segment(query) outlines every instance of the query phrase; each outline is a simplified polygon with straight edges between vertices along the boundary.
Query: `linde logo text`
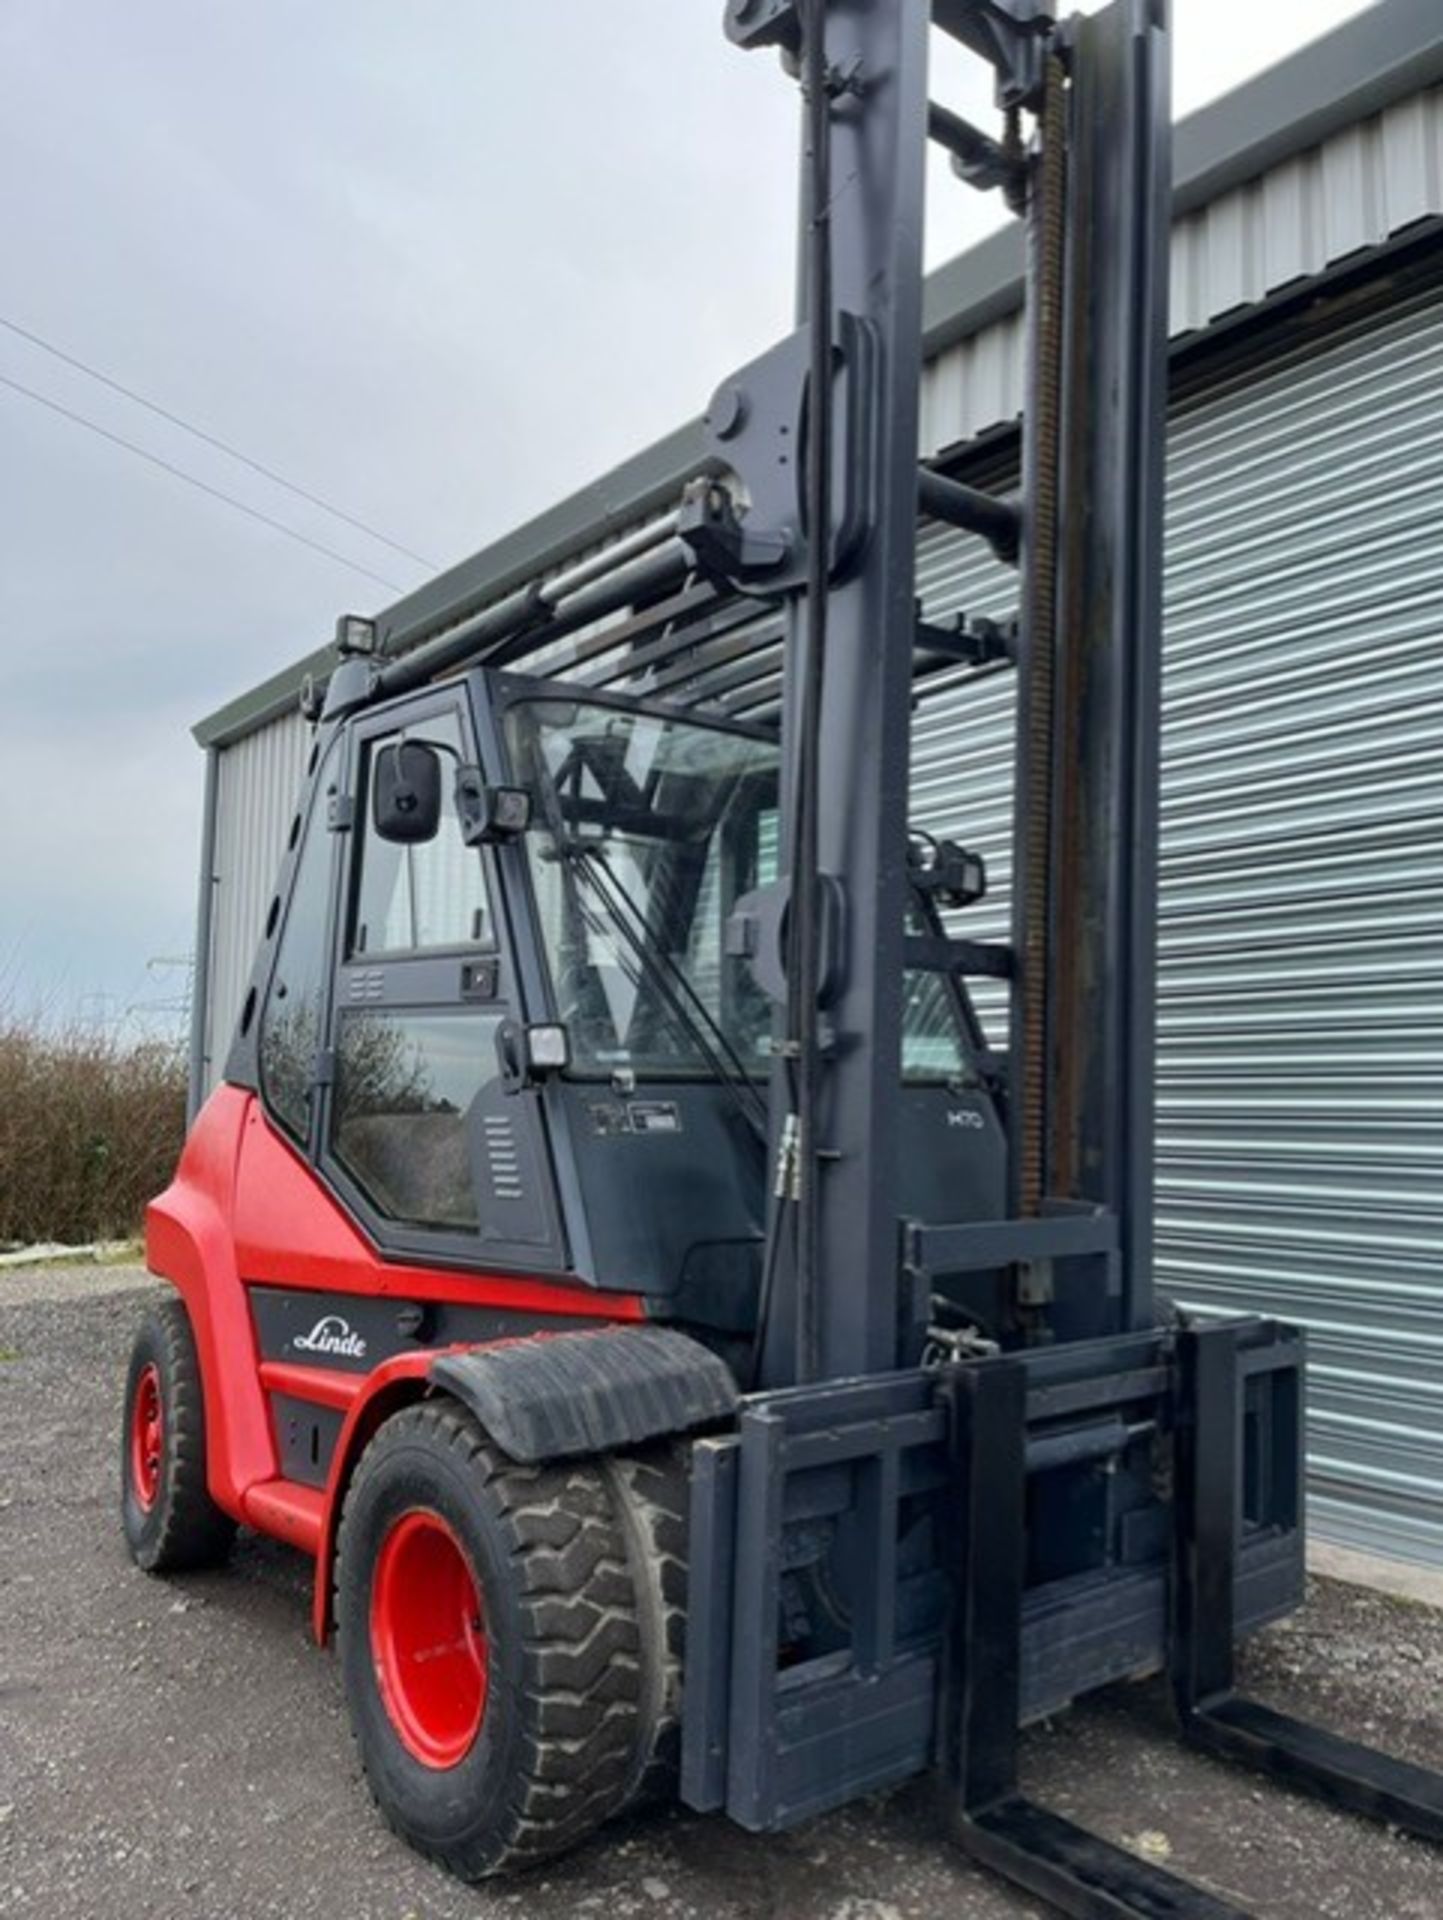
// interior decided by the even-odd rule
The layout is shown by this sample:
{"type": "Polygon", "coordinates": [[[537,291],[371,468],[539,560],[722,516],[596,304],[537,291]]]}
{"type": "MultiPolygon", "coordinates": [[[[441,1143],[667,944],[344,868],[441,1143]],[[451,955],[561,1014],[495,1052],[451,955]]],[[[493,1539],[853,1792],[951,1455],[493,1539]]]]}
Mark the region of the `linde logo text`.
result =
{"type": "Polygon", "coordinates": [[[367,1342],[351,1329],[347,1321],[339,1316],[332,1315],[321,1318],[307,1334],[295,1336],[291,1343],[293,1350],[344,1357],[364,1357],[367,1350],[367,1342]]]}

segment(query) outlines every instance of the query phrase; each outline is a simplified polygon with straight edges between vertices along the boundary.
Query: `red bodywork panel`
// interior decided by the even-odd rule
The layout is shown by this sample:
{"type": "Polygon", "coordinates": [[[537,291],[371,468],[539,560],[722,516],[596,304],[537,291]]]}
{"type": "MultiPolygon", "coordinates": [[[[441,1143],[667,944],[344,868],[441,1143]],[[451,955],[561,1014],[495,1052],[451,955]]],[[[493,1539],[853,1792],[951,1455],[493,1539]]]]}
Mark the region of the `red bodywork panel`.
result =
{"type": "Polygon", "coordinates": [[[273,1129],[254,1094],[223,1084],[208,1100],[190,1131],[173,1183],[146,1210],[148,1267],[177,1286],[186,1304],[195,1334],[205,1393],[208,1481],[213,1499],[233,1517],[317,1555],[316,1626],[323,1636],[328,1613],[330,1560],[341,1498],[360,1448],[387,1412],[423,1392],[435,1350],[400,1353],[364,1375],[260,1360],[246,1289],[256,1285],[484,1306],[557,1316],[559,1332],[575,1317],[640,1323],[648,1316],[641,1296],[603,1292],[568,1280],[440,1270],[384,1260],[292,1146],[273,1129]],[[347,1411],[324,1492],[280,1479],[268,1394],[273,1389],[347,1411]]]}

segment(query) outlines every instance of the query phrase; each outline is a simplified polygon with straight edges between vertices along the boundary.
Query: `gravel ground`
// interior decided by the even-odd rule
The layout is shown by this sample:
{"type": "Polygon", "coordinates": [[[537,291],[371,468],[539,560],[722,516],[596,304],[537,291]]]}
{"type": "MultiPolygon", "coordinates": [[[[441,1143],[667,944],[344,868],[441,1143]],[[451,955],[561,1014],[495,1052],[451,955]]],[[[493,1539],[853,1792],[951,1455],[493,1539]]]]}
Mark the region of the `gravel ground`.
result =
{"type": "MultiPolygon", "coordinates": [[[[146,1279],[132,1269],[6,1272],[0,1292],[0,1912],[41,1920],[338,1915],[353,1920],[469,1920],[771,1915],[783,1920],[902,1920],[945,1912],[980,1920],[1042,1912],[959,1859],[937,1840],[921,1784],[776,1837],[754,1839],[723,1821],[670,1812],[618,1825],[561,1867],[514,1882],[466,1889],[410,1854],[373,1816],[349,1741],[334,1661],[308,1641],[308,1569],[298,1556],[245,1535],[227,1572],[158,1583],[133,1570],[122,1548],[116,1514],[117,1419],[122,1370],[146,1279]]],[[[1051,1804],[1275,1920],[1443,1920],[1443,1852],[1380,1831],[1177,1748],[1157,1688],[1120,1688],[1027,1737],[1026,1785],[1051,1804]]],[[[1249,1685],[1269,1699],[1422,1762],[1443,1763],[1443,1614],[1320,1582],[1302,1616],[1262,1636],[1247,1656],[1249,1685]]]]}

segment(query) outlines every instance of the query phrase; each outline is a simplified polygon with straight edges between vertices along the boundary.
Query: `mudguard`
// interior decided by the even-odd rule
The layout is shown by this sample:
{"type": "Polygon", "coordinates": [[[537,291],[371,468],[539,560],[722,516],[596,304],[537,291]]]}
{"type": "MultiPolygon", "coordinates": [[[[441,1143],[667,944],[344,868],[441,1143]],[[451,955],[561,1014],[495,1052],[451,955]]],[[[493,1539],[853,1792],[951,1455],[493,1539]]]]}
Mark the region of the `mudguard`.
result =
{"type": "Polygon", "coordinates": [[[685,1433],[727,1417],[735,1410],[740,1395],[726,1362],[687,1335],[662,1327],[625,1327],[538,1336],[438,1356],[430,1368],[430,1382],[462,1400],[501,1449],[519,1463],[531,1464],[629,1446],[659,1436],[685,1433]]]}

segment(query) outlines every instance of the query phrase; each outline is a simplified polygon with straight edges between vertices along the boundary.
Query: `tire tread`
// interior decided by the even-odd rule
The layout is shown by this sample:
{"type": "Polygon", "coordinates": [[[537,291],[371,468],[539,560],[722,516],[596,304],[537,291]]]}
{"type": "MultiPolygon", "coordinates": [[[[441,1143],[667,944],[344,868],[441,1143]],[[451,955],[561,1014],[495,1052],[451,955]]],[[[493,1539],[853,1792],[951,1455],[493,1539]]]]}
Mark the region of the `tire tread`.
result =
{"type": "MultiPolygon", "coordinates": [[[[136,1340],[137,1353],[149,1335],[161,1370],[167,1439],[166,1476],[160,1499],[160,1527],[151,1540],[141,1543],[127,1530],[133,1556],[145,1571],[160,1574],[212,1567],[227,1559],[237,1530],[235,1521],[217,1506],[208,1492],[204,1392],[189,1316],[183,1302],[175,1297],[158,1303],[147,1315],[136,1340]]],[[[128,1394],[122,1459],[122,1488],[128,1491],[128,1394]]]]}
{"type": "Polygon", "coordinates": [[[689,1449],[684,1443],[666,1442],[641,1452],[610,1457],[606,1464],[617,1490],[617,1504],[626,1519],[646,1646],[647,1685],[642,1706],[643,1723],[626,1802],[631,1806],[650,1805],[674,1795],[680,1772],[681,1704],[688,1577],[689,1504],[689,1449]]]}

